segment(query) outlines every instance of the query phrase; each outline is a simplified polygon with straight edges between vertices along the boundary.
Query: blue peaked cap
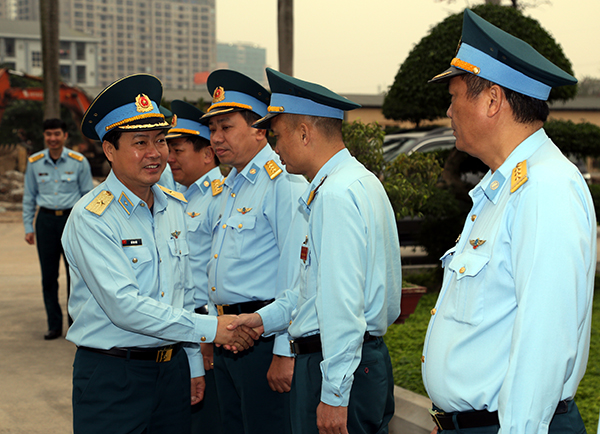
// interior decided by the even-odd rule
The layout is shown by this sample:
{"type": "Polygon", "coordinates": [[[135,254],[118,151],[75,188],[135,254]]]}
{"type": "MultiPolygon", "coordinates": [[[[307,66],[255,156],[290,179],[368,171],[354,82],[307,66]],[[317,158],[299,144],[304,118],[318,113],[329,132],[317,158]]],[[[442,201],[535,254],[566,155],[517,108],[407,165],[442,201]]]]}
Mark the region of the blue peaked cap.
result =
{"type": "Polygon", "coordinates": [[[173,113],[173,118],[171,124],[172,126],[165,138],[170,139],[186,136],[198,136],[210,141],[210,129],[205,125],[201,124],[199,120],[205,114],[201,110],[191,104],[181,100],[173,100],[171,104],[171,110],[173,113]]]}

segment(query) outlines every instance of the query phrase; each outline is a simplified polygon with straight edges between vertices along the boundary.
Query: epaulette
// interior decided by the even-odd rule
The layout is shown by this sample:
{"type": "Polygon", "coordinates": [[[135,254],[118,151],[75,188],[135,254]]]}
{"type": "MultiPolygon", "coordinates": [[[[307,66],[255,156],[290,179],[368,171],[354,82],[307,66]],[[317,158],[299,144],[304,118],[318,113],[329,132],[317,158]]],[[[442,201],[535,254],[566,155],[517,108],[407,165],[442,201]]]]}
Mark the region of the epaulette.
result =
{"type": "Polygon", "coordinates": [[[526,160],[522,160],[524,161],[518,163],[512,172],[511,181],[511,188],[510,192],[513,193],[517,190],[528,180],[527,171],[527,164],[526,160]]]}
{"type": "Polygon", "coordinates": [[[68,155],[70,157],[80,162],[83,161],[84,157],[81,155],[77,154],[73,152],[69,152],[68,155]]]}
{"type": "Polygon", "coordinates": [[[182,193],[174,191],[165,187],[161,185],[157,184],[160,189],[168,195],[169,195],[185,203],[187,203],[187,201],[185,197],[182,193]]]}
{"type": "Polygon", "coordinates": [[[44,154],[42,153],[38,153],[40,154],[34,155],[28,158],[29,163],[33,163],[43,158],[44,156],[44,154]]]}
{"type": "Polygon", "coordinates": [[[273,161],[275,160],[269,160],[264,166],[271,180],[275,178],[280,174],[282,173],[282,169],[273,161]]]}
{"type": "Polygon", "coordinates": [[[217,179],[214,179],[211,183],[212,195],[215,196],[219,194],[223,191],[223,185],[225,181],[225,179],[221,180],[217,179]]]}
{"type": "Polygon", "coordinates": [[[103,213],[114,198],[114,196],[109,190],[104,190],[93,199],[85,208],[87,210],[93,213],[98,215],[102,215],[103,213]]]}

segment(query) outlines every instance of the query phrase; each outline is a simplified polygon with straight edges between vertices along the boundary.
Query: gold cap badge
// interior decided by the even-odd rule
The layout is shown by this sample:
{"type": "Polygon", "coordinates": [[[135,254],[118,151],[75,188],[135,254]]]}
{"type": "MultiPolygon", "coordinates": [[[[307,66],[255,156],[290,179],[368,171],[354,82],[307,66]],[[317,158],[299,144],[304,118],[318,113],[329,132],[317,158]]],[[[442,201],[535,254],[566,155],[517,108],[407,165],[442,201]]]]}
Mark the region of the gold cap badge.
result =
{"type": "Polygon", "coordinates": [[[172,128],[176,127],[177,123],[177,115],[175,114],[174,113],[171,121],[171,126],[172,128]]]}
{"type": "Polygon", "coordinates": [[[136,109],[138,112],[145,113],[150,111],[154,109],[152,102],[147,95],[143,94],[139,94],[136,98],[135,102],[136,106],[136,109]]]}
{"type": "Polygon", "coordinates": [[[223,87],[219,86],[214,91],[213,95],[213,99],[212,104],[217,103],[223,101],[225,98],[225,91],[223,87]]]}

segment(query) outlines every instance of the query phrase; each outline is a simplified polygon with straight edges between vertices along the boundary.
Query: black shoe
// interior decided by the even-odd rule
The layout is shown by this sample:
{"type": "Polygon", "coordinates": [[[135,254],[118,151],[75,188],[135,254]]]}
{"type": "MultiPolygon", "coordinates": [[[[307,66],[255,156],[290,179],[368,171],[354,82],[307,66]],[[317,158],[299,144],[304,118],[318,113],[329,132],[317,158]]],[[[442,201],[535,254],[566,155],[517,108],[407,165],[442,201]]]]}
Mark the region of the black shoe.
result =
{"type": "Polygon", "coordinates": [[[47,340],[52,340],[61,337],[62,333],[62,331],[58,330],[50,330],[44,335],[44,339],[47,340]]]}

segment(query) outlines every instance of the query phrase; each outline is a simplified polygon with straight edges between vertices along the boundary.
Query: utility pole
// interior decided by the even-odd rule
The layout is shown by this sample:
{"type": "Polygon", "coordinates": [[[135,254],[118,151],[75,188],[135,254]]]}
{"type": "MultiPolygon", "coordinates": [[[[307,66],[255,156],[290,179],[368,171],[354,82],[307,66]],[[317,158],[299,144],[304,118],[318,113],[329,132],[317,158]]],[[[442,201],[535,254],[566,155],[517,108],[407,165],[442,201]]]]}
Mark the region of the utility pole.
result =
{"type": "Polygon", "coordinates": [[[59,0],[40,0],[40,17],[42,48],[43,80],[44,100],[43,104],[44,110],[44,119],[55,118],[60,118],[60,101],[59,90],[60,82],[59,59],[59,0]]]}
{"type": "Polygon", "coordinates": [[[293,4],[293,0],[278,0],[278,45],[279,71],[292,76],[293,72],[294,44],[294,40],[293,25],[294,21],[293,4]]]}

